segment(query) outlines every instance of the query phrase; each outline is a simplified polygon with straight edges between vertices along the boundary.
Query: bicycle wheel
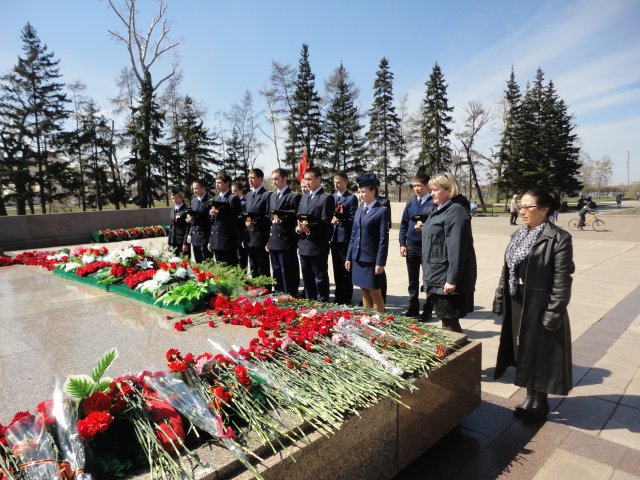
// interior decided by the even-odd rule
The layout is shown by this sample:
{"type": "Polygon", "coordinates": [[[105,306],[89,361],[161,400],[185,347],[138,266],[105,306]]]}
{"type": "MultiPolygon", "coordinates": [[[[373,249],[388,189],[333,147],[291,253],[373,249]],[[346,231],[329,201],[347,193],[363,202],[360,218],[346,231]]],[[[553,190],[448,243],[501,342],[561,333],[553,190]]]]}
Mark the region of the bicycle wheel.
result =
{"type": "Polygon", "coordinates": [[[604,221],[599,219],[595,219],[592,224],[592,228],[596,231],[601,232],[599,231],[604,231],[606,228],[605,222],[604,221]]]}
{"type": "Polygon", "coordinates": [[[577,230],[578,230],[579,219],[575,218],[572,218],[568,223],[569,228],[574,231],[577,230]]]}

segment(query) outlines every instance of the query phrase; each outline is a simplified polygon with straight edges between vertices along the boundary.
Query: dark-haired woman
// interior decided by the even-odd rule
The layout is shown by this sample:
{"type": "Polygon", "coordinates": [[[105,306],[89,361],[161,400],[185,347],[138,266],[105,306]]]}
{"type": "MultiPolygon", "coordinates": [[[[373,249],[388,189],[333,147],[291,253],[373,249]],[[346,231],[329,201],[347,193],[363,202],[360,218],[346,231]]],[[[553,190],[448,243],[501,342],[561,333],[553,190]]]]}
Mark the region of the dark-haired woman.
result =
{"type": "Polygon", "coordinates": [[[533,189],[526,192],[521,199],[520,214],[524,225],[514,233],[505,254],[505,263],[495,297],[493,311],[504,316],[494,378],[499,379],[509,366],[516,366],[515,385],[527,388],[526,400],[515,408],[514,415],[521,417],[528,423],[537,423],[545,421],[549,408],[546,394],[567,395],[572,386],[571,337],[567,308],[570,298],[574,268],[571,235],[550,222],[550,218],[558,207],[556,198],[551,193],[541,189],[533,189]]]}
{"type": "Polygon", "coordinates": [[[184,198],[184,194],[180,191],[175,191],[173,194],[174,206],[170,216],[170,228],[168,234],[168,245],[170,250],[176,255],[188,254],[190,257],[190,245],[184,241],[188,229],[188,225],[186,220],[187,214],[187,210],[184,198]]]}

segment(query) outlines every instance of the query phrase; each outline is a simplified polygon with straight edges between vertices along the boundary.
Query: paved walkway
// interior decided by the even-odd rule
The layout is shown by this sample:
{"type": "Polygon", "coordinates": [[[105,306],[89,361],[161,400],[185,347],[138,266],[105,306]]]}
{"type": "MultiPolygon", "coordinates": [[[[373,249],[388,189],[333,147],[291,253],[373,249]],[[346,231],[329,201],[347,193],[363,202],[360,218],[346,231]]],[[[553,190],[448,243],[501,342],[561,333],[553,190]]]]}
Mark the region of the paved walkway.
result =
{"type": "MultiPolygon", "coordinates": [[[[483,343],[482,386],[483,401],[480,408],[400,475],[400,479],[447,478],[491,479],[496,477],[518,479],[640,479],[640,273],[640,217],[602,213],[609,230],[605,232],[574,232],[574,257],[576,268],[570,312],[574,353],[574,388],[567,398],[553,398],[550,420],[541,426],[528,426],[514,419],[510,410],[523,399],[523,391],[511,383],[513,371],[497,382],[491,380],[501,325],[490,309],[509,235],[514,231],[506,216],[474,218],[473,225],[479,272],[476,296],[476,311],[460,322],[470,338],[483,343]]],[[[60,279],[33,267],[9,267],[0,269],[0,301],[3,313],[0,319],[0,421],[6,422],[13,412],[31,407],[50,393],[53,376],[88,371],[102,352],[116,344],[121,346],[116,369],[120,372],[144,367],[159,368],[163,349],[175,347],[196,352],[204,350],[208,331],[205,325],[195,325],[191,335],[171,334],[171,325],[163,317],[168,312],[60,279]]],[[[392,229],[388,267],[388,310],[401,311],[406,305],[406,267],[397,245],[397,228],[392,229]]],[[[576,212],[560,214],[559,225],[566,225],[576,212]]],[[[624,205],[639,206],[635,201],[624,205]]],[[[360,301],[356,292],[354,302],[360,301]]]]}

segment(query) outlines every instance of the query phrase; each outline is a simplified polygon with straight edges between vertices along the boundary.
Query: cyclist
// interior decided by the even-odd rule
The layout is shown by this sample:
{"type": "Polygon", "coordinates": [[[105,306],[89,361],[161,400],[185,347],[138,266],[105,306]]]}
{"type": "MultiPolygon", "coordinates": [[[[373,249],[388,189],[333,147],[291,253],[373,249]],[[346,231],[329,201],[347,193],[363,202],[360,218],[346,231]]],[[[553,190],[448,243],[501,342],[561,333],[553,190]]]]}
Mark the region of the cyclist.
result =
{"type": "Polygon", "coordinates": [[[595,213],[597,208],[596,203],[592,201],[592,199],[589,195],[579,212],[579,219],[578,228],[582,230],[585,224],[586,214],[589,213],[595,213]]]}

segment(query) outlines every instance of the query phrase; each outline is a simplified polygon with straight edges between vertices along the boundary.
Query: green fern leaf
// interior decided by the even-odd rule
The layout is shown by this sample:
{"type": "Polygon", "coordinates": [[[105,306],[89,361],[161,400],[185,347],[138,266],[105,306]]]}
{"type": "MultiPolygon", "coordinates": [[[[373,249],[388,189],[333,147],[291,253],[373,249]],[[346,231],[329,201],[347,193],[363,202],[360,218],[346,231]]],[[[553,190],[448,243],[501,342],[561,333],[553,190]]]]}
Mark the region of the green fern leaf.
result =
{"type": "Polygon", "coordinates": [[[94,392],[100,391],[101,392],[105,392],[109,390],[109,387],[113,379],[109,377],[106,377],[101,379],[96,383],[94,388],[94,392]]]}
{"type": "Polygon", "coordinates": [[[64,391],[71,397],[78,400],[84,399],[92,393],[93,393],[96,383],[90,376],[83,374],[81,375],[72,375],[67,378],[63,387],[64,391]]]}
{"type": "Polygon", "coordinates": [[[98,382],[102,376],[117,358],[118,356],[118,351],[116,347],[111,350],[106,352],[94,368],[91,376],[95,382],[98,382]]]}

